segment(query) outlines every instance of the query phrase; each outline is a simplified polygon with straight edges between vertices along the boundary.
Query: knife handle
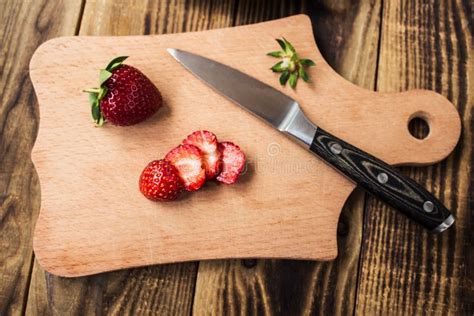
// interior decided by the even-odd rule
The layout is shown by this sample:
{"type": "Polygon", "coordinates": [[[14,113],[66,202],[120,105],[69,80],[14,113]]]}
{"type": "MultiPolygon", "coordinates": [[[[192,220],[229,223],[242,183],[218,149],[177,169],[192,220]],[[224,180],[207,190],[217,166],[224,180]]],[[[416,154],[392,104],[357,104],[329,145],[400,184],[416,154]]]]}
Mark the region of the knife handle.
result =
{"type": "Polygon", "coordinates": [[[346,176],[369,192],[378,197],[393,207],[401,211],[407,216],[433,232],[442,232],[454,223],[454,217],[444,205],[423,187],[391,166],[377,158],[347,143],[318,127],[310,147],[311,151],[319,156],[346,176]]]}

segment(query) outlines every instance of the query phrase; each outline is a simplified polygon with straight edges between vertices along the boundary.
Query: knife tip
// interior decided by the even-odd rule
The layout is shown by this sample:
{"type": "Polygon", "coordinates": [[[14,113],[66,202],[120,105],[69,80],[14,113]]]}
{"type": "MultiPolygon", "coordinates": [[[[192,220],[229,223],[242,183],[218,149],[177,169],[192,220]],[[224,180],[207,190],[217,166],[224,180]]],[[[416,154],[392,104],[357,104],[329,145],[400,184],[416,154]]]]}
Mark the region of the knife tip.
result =
{"type": "Polygon", "coordinates": [[[167,50],[169,54],[175,57],[176,55],[177,50],[173,48],[168,48],[165,50],[167,50]]]}

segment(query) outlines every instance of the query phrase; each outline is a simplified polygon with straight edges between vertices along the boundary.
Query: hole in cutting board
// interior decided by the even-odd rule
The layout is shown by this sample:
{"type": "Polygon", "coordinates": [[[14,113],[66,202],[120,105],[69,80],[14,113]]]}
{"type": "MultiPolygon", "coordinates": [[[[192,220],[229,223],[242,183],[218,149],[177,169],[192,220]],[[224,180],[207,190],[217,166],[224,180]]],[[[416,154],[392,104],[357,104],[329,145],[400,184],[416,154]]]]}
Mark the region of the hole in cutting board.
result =
{"type": "Polygon", "coordinates": [[[411,118],[408,124],[408,128],[411,135],[416,138],[422,140],[420,139],[425,139],[429,134],[430,129],[429,126],[428,122],[423,118],[418,116],[414,116],[416,117],[411,118]]]}

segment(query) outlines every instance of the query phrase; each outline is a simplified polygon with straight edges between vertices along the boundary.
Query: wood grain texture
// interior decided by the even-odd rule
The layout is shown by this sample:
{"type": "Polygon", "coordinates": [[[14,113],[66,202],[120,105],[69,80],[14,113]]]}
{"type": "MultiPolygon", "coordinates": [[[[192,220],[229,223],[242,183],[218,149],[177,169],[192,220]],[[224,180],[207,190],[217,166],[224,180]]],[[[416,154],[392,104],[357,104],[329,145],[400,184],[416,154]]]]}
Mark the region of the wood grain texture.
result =
{"type": "Polygon", "coordinates": [[[473,277],[474,254],[472,250],[473,230],[472,164],[474,87],[473,83],[473,56],[472,1],[437,1],[429,5],[418,1],[386,1],[383,8],[381,49],[377,85],[378,91],[398,91],[415,88],[429,88],[443,94],[456,105],[463,119],[463,136],[454,153],[445,161],[435,166],[418,169],[402,169],[420,182],[442,199],[458,218],[453,228],[441,235],[430,235],[372,198],[368,203],[367,232],[363,245],[360,283],[358,295],[357,314],[443,314],[472,315],[474,294],[473,277]]]}
{"type": "Polygon", "coordinates": [[[52,37],[74,34],[81,6],[80,1],[67,6],[64,1],[2,1],[0,3],[0,40],[1,44],[0,63],[0,261],[0,315],[19,315],[24,311],[27,296],[33,256],[31,242],[34,224],[39,210],[40,194],[38,180],[29,156],[37,131],[38,113],[33,90],[28,75],[28,67],[31,56],[36,48],[43,42],[52,37]]]}
{"type": "Polygon", "coordinates": [[[318,74],[310,85],[299,85],[297,91],[284,90],[299,102],[309,118],[322,127],[392,164],[423,164],[436,162],[448,155],[458,140],[460,129],[458,113],[446,99],[430,91],[413,91],[396,94],[378,94],[360,88],[346,81],[324,62],[313,41],[306,40],[313,36],[309,17],[302,15],[282,20],[213,31],[142,37],[89,37],[59,38],[44,44],[37,50],[30,63],[30,75],[40,103],[41,125],[32,156],[41,181],[42,209],[35,229],[34,246],[36,256],[44,268],[53,273],[65,276],[77,276],[151,264],[210,259],[259,257],[332,260],[336,255],[336,226],[342,206],[355,185],[312,154],[204,85],[169,56],[166,47],[186,49],[236,67],[283,91],[268,68],[269,58],[265,53],[275,48],[272,39],[283,33],[299,48],[299,53],[318,62],[318,74]],[[137,187],[137,177],[148,161],[161,157],[183,138],[182,131],[212,129],[221,139],[231,139],[240,145],[248,158],[248,171],[237,186],[220,186],[210,183],[198,194],[192,194],[172,203],[154,203],[143,198],[137,187]],[[85,102],[81,87],[94,85],[94,73],[113,55],[131,55],[128,62],[143,70],[159,86],[166,104],[164,110],[146,123],[126,128],[115,128],[111,125],[98,129],[91,128],[89,108],[76,106],[85,102]],[[422,141],[410,136],[407,121],[417,113],[424,113],[432,127],[429,137],[422,141]],[[57,119],[69,115],[78,119],[59,125],[57,119]],[[312,234],[314,227],[318,227],[318,234],[312,234]],[[163,136],[157,141],[157,131],[163,136]],[[255,47],[250,55],[249,47],[255,47]]]}
{"type": "MultiPolygon", "coordinates": [[[[316,314],[327,315],[344,315],[351,314],[355,307],[359,253],[362,235],[364,199],[364,193],[357,189],[347,201],[339,219],[337,236],[339,255],[333,262],[314,262],[279,260],[235,260],[205,261],[200,263],[194,301],[193,311],[196,315],[247,314],[300,315],[316,314]]],[[[236,24],[257,22],[263,19],[272,19],[301,12],[309,14],[312,20],[314,33],[318,47],[325,59],[337,72],[350,81],[368,89],[374,89],[381,4],[378,0],[372,3],[365,1],[344,1],[336,3],[332,1],[280,1],[276,4],[271,1],[259,1],[257,10],[253,1],[240,1],[236,24]]]]}
{"type": "MultiPolygon", "coordinates": [[[[94,276],[71,279],[60,278],[46,272],[35,262],[27,310],[27,315],[104,314],[137,314],[180,315],[189,314],[192,305],[197,264],[191,263],[153,266],[109,273],[94,276]]],[[[227,17],[232,15],[232,2],[214,3],[206,1],[135,1],[132,6],[128,6],[129,1],[87,1],[80,29],[80,35],[108,35],[153,34],[199,30],[207,27],[212,28],[229,26],[227,17]],[[119,17],[122,24],[116,23],[119,17]]]]}
{"type": "Polygon", "coordinates": [[[32,279],[32,283],[26,311],[26,315],[92,315],[96,314],[119,315],[131,315],[135,314],[146,315],[154,314],[159,315],[188,315],[192,305],[195,280],[195,266],[191,264],[160,265],[137,269],[132,269],[86,277],[64,279],[44,272],[39,265],[35,263],[32,279]]]}
{"type": "MultiPolygon", "coordinates": [[[[362,231],[360,218],[363,200],[351,198],[359,204],[347,208],[342,213],[339,225],[338,246],[340,253],[334,262],[315,263],[266,260],[233,260],[205,262],[201,263],[195,307],[195,313],[202,314],[223,310],[229,313],[233,311],[271,311],[275,314],[280,314],[284,311],[299,311],[303,314],[345,314],[352,313],[355,299],[354,289],[356,285],[359,247],[362,231]],[[307,301],[312,302],[304,307],[297,305],[307,301]]],[[[284,15],[297,13],[303,10],[311,14],[319,48],[330,65],[346,78],[369,89],[375,87],[376,53],[373,38],[378,39],[378,21],[380,10],[378,1],[313,1],[309,4],[297,1],[258,1],[254,3],[242,1],[246,9],[239,9],[239,4],[231,1],[187,1],[182,5],[178,2],[165,2],[181,6],[174,16],[162,13],[173,9],[150,2],[145,9],[138,8],[129,18],[130,9],[124,1],[117,14],[97,9],[111,7],[111,1],[95,1],[97,17],[102,14],[101,24],[105,20],[115,31],[127,34],[114,17],[120,16],[126,25],[128,19],[138,17],[144,24],[136,23],[146,33],[161,32],[172,29],[176,25],[187,29],[199,22],[205,30],[206,25],[217,26],[211,21],[224,20],[237,25],[236,20],[254,22],[284,15]],[[221,14],[215,5],[229,7],[230,14],[221,14]],[[317,10],[313,12],[310,4],[315,4],[317,10]]],[[[395,244],[395,248],[390,258],[378,256],[365,263],[363,273],[365,285],[358,306],[357,314],[369,313],[402,314],[416,309],[412,304],[426,307],[428,313],[439,314],[450,312],[469,315],[473,313],[472,272],[473,252],[469,252],[470,242],[474,238],[468,233],[472,224],[472,182],[472,170],[467,168],[461,180],[464,184],[457,184],[456,191],[464,195],[465,200],[451,198],[453,204],[464,205],[464,223],[462,238],[457,233],[446,240],[431,240],[411,248],[401,252],[398,247],[407,240],[396,241],[397,236],[382,240],[384,232],[369,232],[371,248],[364,245],[364,252],[379,252],[385,242],[392,242],[384,248],[386,253],[395,244]],[[461,258],[454,257],[452,266],[445,262],[442,256],[422,255],[423,260],[417,259],[420,254],[431,250],[435,244],[435,252],[440,248],[445,249],[448,245],[457,249],[467,249],[461,258]],[[388,275],[387,265],[393,253],[400,254],[392,265],[403,265],[404,270],[384,283],[388,275]],[[455,309],[446,308],[446,304],[434,304],[432,297],[441,298],[440,293],[449,293],[448,302],[453,302],[455,309]],[[426,273],[432,274],[434,267],[437,279],[443,282],[438,291],[427,281],[426,273]],[[465,279],[445,279],[438,274],[450,274],[454,269],[463,270],[465,279]],[[393,287],[395,278],[403,280],[404,292],[398,286],[395,292],[398,296],[394,298],[395,291],[390,291],[393,287]],[[426,267],[426,260],[438,260],[435,264],[426,267]],[[373,270],[375,277],[370,275],[370,265],[380,265],[373,270]],[[422,264],[422,279],[417,276],[420,270],[422,264]],[[405,291],[410,297],[403,298],[405,291]],[[429,294],[422,294],[426,290],[429,294]]],[[[183,284],[163,287],[170,279],[165,276],[172,273],[175,279],[178,268],[171,264],[170,270],[154,273],[154,267],[111,273],[93,277],[74,280],[58,278],[44,273],[35,265],[36,280],[30,290],[30,299],[39,301],[34,303],[37,309],[29,307],[28,314],[83,314],[87,312],[98,314],[109,313],[130,313],[137,309],[143,314],[157,313],[170,314],[182,311],[182,305],[166,298],[170,296],[168,288],[173,287],[180,297],[188,291],[182,289],[183,284]],[[164,290],[165,300],[160,298],[164,290]],[[173,305],[179,305],[174,309],[170,309],[173,305]]],[[[457,88],[448,88],[450,78],[459,78],[455,66],[449,71],[448,64],[460,62],[456,59],[465,54],[459,48],[463,41],[458,41],[459,31],[455,36],[456,40],[448,44],[454,30],[441,21],[435,31],[446,29],[437,36],[430,34],[430,53],[417,51],[417,66],[410,60],[411,67],[417,67],[416,76],[412,74],[408,80],[411,87],[425,87],[433,89],[437,85],[437,91],[445,90],[444,94],[461,107],[470,119],[464,119],[464,128],[471,126],[470,138],[462,139],[462,150],[456,152],[456,158],[448,164],[443,164],[441,170],[429,168],[415,172],[410,168],[410,174],[416,174],[418,180],[426,179],[427,187],[442,191],[439,178],[433,181],[431,173],[436,172],[439,176],[447,175],[447,183],[458,183],[457,173],[451,172],[465,159],[464,166],[472,165],[472,110],[472,95],[467,94],[467,100],[458,103],[461,80],[455,80],[457,88]],[[423,59],[445,61],[434,67],[423,59]],[[442,50],[432,49],[441,44],[442,50]],[[457,46],[454,50],[449,45],[457,46]]],[[[57,23],[72,22],[76,20],[55,7],[54,15],[45,10],[37,10],[38,6],[43,6],[42,1],[25,1],[23,6],[20,1],[0,1],[0,23],[7,32],[1,32],[2,48],[0,68],[2,104],[0,111],[5,111],[5,95],[12,95],[18,84],[6,85],[9,79],[25,76],[29,57],[24,56],[34,48],[7,50],[18,45],[23,41],[10,42],[8,34],[19,33],[28,45],[44,40],[57,23]],[[13,17],[19,10],[8,11],[9,6],[27,8],[18,20],[36,19],[35,27],[31,27],[31,22],[20,24],[13,17]],[[5,70],[7,61],[16,67],[21,64],[24,70],[16,72],[14,77],[5,70]],[[10,57],[3,59],[7,51],[10,57]],[[29,28],[24,30],[19,25],[29,28]]],[[[0,283],[0,314],[19,314],[23,309],[24,291],[12,292],[8,289],[19,288],[25,281],[21,278],[10,278],[11,259],[20,252],[8,233],[3,235],[10,223],[2,213],[1,226],[2,238],[0,257],[1,274],[0,283]],[[5,257],[4,249],[10,249],[5,257]]],[[[22,110],[8,114],[10,129],[16,129],[9,139],[0,134],[0,145],[8,144],[10,153],[18,141],[31,133],[23,131],[25,118],[31,111],[22,110]]],[[[438,1],[430,4],[436,6],[436,14],[443,16],[463,16],[472,24],[472,9],[466,4],[461,5],[446,1],[438,1]],[[454,14],[444,8],[457,10],[454,14]]],[[[1,181],[13,170],[19,170],[13,161],[26,155],[32,146],[25,146],[26,151],[20,151],[12,157],[9,164],[5,164],[4,146],[0,155],[1,181]]],[[[35,189],[29,190],[30,183],[23,181],[19,184],[24,193],[15,196],[15,206],[27,204],[35,189]]],[[[411,29],[410,38],[406,39],[401,34],[398,41],[412,41],[417,34],[418,24],[414,24],[407,18],[397,24],[399,31],[407,24],[411,29]]],[[[34,99],[30,88],[25,87],[29,81],[25,79],[16,82],[23,85],[22,96],[12,98],[30,104],[34,99]]],[[[24,235],[30,225],[30,214],[14,221],[22,227],[15,236],[24,235]]],[[[2,212],[9,205],[4,198],[7,194],[5,182],[0,182],[2,212]]],[[[404,15],[414,13],[414,6],[403,3],[397,14],[404,15]]],[[[437,15],[426,18],[420,32],[424,33],[437,15]]],[[[407,43],[401,48],[393,47],[399,55],[407,54],[407,43]]],[[[383,224],[384,229],[398,228],[397,222],[383,224]]],[[[48,1],[48,8],[67,1],[48,1]]],[[[472,30],[465,26],[465,37],[472,38],[472,30]]],[[[428,12],[435,10],[425,3],[422,9],[428,12]]],[[[372,226],[380,217],[366,219],[372,226]]],[[[189,277],[184,268],[178,279],[189,277]]],[[[396,88],[392,85],[389,91],[405,90],[404,86],[396,88]]],[[[406,84],[407,79],[392,77],[392,81],[402,80],[406,84]]],[[[472,77],[472,66],[465,71],[472,77]]],[[[23,178],[22,171],[16,171],[17,176],[23,178]]],[[[377,204],[377,210],[388,211],[377,204]]],[[[94,23],[91,17],[86,23],[94,23]]],[[[105,28],[103,34],[111,34],[105,28]]],[[[29,212],[36,207],[27,207],[29,212]]],[[[363,196],[361,192],[352,196],[363,196]]],[[[466,45],[468,51],[472,44],[466,45]]],[[[399,216],[395,220],[405,219],[399,216]]],[[[37,180],[33,187],[38,187],[37,180]]],[[[421,238],[417,233],[414,238],[421,238]]],[[[419,42],[415,45],[423,47],[419,42]]],[[[176,266],[189,267],[181,264],[176,266]]],[[[466,86],[463,91],[469,91],[466,86]]]]}

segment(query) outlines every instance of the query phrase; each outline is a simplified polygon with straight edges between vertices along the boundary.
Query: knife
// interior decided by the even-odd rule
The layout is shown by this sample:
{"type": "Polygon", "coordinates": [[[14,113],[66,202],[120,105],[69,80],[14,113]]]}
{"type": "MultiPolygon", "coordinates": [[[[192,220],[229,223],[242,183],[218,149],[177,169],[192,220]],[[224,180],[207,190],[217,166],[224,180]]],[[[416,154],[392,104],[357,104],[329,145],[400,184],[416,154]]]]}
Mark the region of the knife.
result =
{"type": "Polygon", "coordinates": [[[312,123],[305,115],[297,102],[288,96],[266,84],[235,69],[210,59],[185,51],[169,48],[168,52],[180,63],[193,74],[218,92],[265,121],[285,134],[293,138],[306,148],[370,193],[376,196],[433,232],[439,233],[450,227],[455,221],[454,217],[444,205],[430,193],[420,185],[383,161],[340,139],[312,123]]]}

